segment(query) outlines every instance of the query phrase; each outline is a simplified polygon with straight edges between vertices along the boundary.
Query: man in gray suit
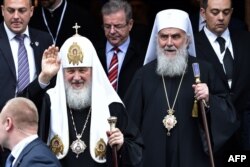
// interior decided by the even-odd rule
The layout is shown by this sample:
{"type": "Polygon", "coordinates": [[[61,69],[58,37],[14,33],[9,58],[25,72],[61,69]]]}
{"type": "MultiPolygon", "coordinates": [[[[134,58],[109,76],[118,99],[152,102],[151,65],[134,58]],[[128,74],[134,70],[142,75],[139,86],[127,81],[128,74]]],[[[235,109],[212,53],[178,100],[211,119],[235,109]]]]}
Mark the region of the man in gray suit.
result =
{"type": "Polygon", "coordinates": [[[46,144],[39,138],[37,134],[38,126],[38,114],[37,109],[33,102],[25,98],[19,97],[11,99],[7,102],[0,114],[0,144],[5,147],[11,150],[11,153],[8,158],[6,162],[6,166],[21,167],[26,167],[31,166],[40,167],[44,166],[51,167],[61,167],[60,163],[54,154],[50,150],[46,144]]]}

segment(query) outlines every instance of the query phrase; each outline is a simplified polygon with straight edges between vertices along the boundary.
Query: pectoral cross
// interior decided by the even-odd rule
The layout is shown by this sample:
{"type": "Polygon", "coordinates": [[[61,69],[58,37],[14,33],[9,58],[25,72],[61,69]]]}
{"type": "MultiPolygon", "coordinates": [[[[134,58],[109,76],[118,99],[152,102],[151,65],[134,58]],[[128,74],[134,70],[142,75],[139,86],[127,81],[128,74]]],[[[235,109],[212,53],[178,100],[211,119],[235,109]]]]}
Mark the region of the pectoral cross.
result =
{"type": "Polygon", "coordinates": [[[79,24],[75,23],[75,26],[71,27],[75,29],[76,33],[77,35],[78,33],[78,29],[82,27],[77,25],[79,24]]]}

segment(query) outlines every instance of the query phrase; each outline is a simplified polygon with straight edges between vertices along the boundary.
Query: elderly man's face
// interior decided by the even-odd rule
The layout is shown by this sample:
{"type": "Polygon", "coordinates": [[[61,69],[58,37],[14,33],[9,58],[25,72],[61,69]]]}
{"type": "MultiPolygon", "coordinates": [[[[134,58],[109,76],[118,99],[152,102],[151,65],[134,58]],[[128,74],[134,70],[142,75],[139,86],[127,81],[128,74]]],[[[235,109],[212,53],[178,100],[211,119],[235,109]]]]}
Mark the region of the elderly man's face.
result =
{"type": "Polygon", "coordinates": [[[125,42],[128,37],[133,25],[133,20],[129,20],[127,23],[126,15],[124,11],[122,10],[117,11],[117,12],[106,15],[103,16],[103,26],[105,35],[108,41],[114,46],[119,46],[125,42]]]}
{"type": "Polygon", "coordinates": [[[92,71],[90,67],[74,67],[70,68],[66,68],[64,71],[64,77],[66,81],[70,84],[72,88],[77,90],[78,89],[82,89],[84,87],[85,83],[90,82],[91,78],[92,71]]]}
{"type": "Polygon", "coordinates": [[[73,67],[75,68],[66,68],[64,71],[65,89],[66,93],[66,97],[68,106],[72,109],[83,109],[91,105],[91,96],[92,84],[91,80],[92,76],[92,69],[89,67],[77,67],[79,68],[73,67]]]}
{"type": "Polygon", "coordinates": [[[188,43],[186,42],[188,42],[186,33],[182,30],[177,28],[165,28],[161,30],[160,30],[158,34],[158,43],[160,47],[160,48],[164,49],[164,54],[171,57],[176,56],[177,50],[181,48],[184,48],[182,47],[188,43]]]}

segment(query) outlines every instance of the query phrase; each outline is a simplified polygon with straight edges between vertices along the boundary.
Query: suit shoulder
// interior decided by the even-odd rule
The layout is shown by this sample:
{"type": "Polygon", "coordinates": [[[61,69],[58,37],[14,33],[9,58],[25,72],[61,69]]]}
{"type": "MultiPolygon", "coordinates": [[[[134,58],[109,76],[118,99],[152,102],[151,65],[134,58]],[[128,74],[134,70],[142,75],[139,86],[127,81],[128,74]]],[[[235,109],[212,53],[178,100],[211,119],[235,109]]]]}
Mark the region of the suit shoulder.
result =
{"type": "Polygon", "coordinates": [[[248,39],[249,41],[250,37],[250,32],[248,31],[236,30],[232,31],[234,30],[230,31],[230,34],[233,40],[236,39],[240,40],[244,39],[248,39]]]}
{"type": "Polygon", "coordinates": [[[147,46],[137,39],[136,39],[132,37],[130,37],[130,46],[135,48],[141,52],[145,52],[146,54],[147,46]]]}
{"type": "Polygon", "coordinates": [[[37,140],[33,141],[34,142],[29,144],[33,144],[33,147],[30,148],[29,154],[30,156],[39,157],[45,157],[49,160],[50,159],[56,159],[56,157],[45,143],[40,139],[35,139],[37,140]]]}
{"type": "Polygon", "coordinates": [[[33,28],[29,27],[29,30],[32,42],[33,41],[40,41],[40,44],[44,45],[46,49],[50,44],[51,46],[53,43],[52,39],[48,32],[47,32],[33,28]]]}
{"type": "Polygon", "coordinates": [[[29,27],[30,32],[33,34],[37,34],[41,36],[45,36],[43,35],[48,36],[49,36],[49,33],[45,31],[40,30],[35,28],[29,27]]]}

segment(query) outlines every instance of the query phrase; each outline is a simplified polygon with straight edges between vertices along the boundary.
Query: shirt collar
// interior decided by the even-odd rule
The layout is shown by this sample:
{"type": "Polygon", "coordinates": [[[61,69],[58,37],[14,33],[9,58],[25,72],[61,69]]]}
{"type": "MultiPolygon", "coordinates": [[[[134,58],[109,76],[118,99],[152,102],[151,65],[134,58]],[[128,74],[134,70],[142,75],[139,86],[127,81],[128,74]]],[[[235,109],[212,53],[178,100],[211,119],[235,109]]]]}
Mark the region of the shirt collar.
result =
{"type": "MultiPolygon", "coordinates": [[[[124,43],[119,46],[118,46],[120,51],[124,53],[126,53],[128,47],[130,42],[130,37],[128,37],[125,41],[124,43]]],[[[113,50],[114,46],[108,41],[107,40],[106,48],[106,52],[113,52],[113,50]]]]}
{"type": "Polygon", "coordinates": [[[38,138],[38,135],[32,135],[22,140],[12,149],[11,154],[15,157],[15,161],[17,158],[21,153],[26,146],[31,142],[37,138],[38,138]]]}
{"type": "MultiPolygon", "coordinates": [[[[209,30],[208,30],[206,26],[205,25],[204,30],[207,35],[207,37],[208,35],[210,39],[215,42],[218,36],[213,33],[209,30]]],[[[230,34],[228,28],[221,34],[221,38],[222,37],[226,40],[224,41],[228,41],[230,34]]]]}

